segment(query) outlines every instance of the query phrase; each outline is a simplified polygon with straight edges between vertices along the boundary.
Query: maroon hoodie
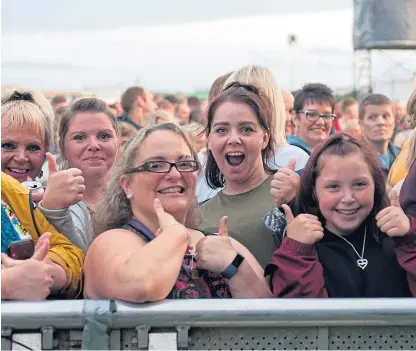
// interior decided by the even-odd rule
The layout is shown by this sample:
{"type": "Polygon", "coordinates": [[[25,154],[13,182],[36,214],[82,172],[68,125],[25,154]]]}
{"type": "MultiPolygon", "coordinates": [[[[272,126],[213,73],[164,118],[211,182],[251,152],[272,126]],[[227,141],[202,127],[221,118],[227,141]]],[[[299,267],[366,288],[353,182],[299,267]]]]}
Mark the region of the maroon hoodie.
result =
{"type": "MultiPolygon", "coordinates": [[[[272,263],[266,267],[265,275],[270,275],[272,291],[275,297],[295,298],[304,297],[316,298],[321,297],[403,297],[416,296],[416,218],[411,217],[411,231],[403,237],[391,238],[385,235],[377,239],[372,235],[367,235],[364,257],[369,260],[367,267],[363,270],[356,265],[357,256],[349,244],[335,235],[325,230],[324,239],[314,244],[304,244],[287,237],[283,241],[282,246],[276,250],[272,258],[272,263]]],[[[357,251],[361,253],[363,242],[363,227],[347,238],[353,244],[357,251]]]]}

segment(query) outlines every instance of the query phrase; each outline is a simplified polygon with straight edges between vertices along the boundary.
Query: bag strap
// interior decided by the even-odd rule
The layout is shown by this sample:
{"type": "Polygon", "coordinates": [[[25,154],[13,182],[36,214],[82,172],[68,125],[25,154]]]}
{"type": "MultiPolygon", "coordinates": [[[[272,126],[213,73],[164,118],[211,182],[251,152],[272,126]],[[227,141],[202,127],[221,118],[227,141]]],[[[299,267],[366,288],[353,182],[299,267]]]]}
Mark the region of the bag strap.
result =
{"type": "Polygon", "coordinates": [[[35,208],[33,201],[31,192],[29,192],[29,203],[31,215],[35,230],[39,238],[41,235],[41,234],[38,228],[36,221],[34,212],[35,208]]]}

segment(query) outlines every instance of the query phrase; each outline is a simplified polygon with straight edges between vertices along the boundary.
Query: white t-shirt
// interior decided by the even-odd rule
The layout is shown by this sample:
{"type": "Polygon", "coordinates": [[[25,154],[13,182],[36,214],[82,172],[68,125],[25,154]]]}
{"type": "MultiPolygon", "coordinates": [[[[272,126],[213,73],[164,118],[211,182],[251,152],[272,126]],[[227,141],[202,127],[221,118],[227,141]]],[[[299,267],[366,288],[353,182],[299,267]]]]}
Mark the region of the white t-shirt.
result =
{"type": "MultiPolygon", "coordinates": [[[[287,167],[288,163],[292,157],[296,157],[296,171],[304,168],[309,158],[309,156],[305,151],[298,147],[288,144],[280,151],[275,153],[272,165],[277,168],[282,167],[287,167]]],[[[205,177],[206,155],[206,151],[198,153],[198,159],[202,166],[202,171],[200,176],[198,177],[196,189],[196,194],[198,203],[202,203],[208,200],[216,195],[222,188],[214,189],[210,188],[207,183],[205,177]]]]}

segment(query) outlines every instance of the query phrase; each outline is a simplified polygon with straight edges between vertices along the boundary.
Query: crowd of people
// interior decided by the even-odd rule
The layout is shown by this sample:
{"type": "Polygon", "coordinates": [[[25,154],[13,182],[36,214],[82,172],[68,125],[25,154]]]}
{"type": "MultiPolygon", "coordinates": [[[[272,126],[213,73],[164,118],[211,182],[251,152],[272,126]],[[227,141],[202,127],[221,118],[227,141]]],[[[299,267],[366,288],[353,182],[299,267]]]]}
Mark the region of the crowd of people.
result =
{"type": "Polygon", "coordinates": [[[261,66],[246,66],[216,78],[212,85],[207,100],[177,95],[160,95],[138,86],[128,88],[117,103],[109,104],[96,97],[83,97],[69,102],[60,95],[49,101],[38,91],[18,87],[3,93],[1,117],[2,271],[2,300],[87,299],[116,299],[138,303],[172,299],[209,298],[336,297],[416,297],[416,90],[412,93],[406,108],[382,94],[368,94],[358,101],[351,98],[338,100],[329,86],[312,82],[293,92],[281,89],[270,70],[261,66]]]}

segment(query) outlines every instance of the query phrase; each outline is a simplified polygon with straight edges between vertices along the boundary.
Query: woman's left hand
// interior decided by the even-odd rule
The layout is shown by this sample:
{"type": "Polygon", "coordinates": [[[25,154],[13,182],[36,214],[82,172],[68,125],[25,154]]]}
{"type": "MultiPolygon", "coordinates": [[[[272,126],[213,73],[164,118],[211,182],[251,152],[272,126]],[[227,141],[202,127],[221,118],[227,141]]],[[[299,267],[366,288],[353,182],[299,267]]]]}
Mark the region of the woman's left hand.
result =
{"type": "Polygon", "coordinates": [[[410,220],[401,208],[395,190],[391,191],[390,196],[391,206],[388,207],[380,211],[376,216],[377,224],[381,231],[385,233],[391,237],[398,237],[403,236],[409,233],[411,226],[410,220]]]}
{"type": "Polygon", "coordinates": [[[219,273],[223,272],[233,260],[237,253],[231,242],[231,241],[228,235],[227,222],[228,217],[222,217],[219,223],[219,229],[218,236],[208,236],[198,241],[195,251],[198,257],[197,266],[198,269],[204,269],[212,272],[219,273]]]}

